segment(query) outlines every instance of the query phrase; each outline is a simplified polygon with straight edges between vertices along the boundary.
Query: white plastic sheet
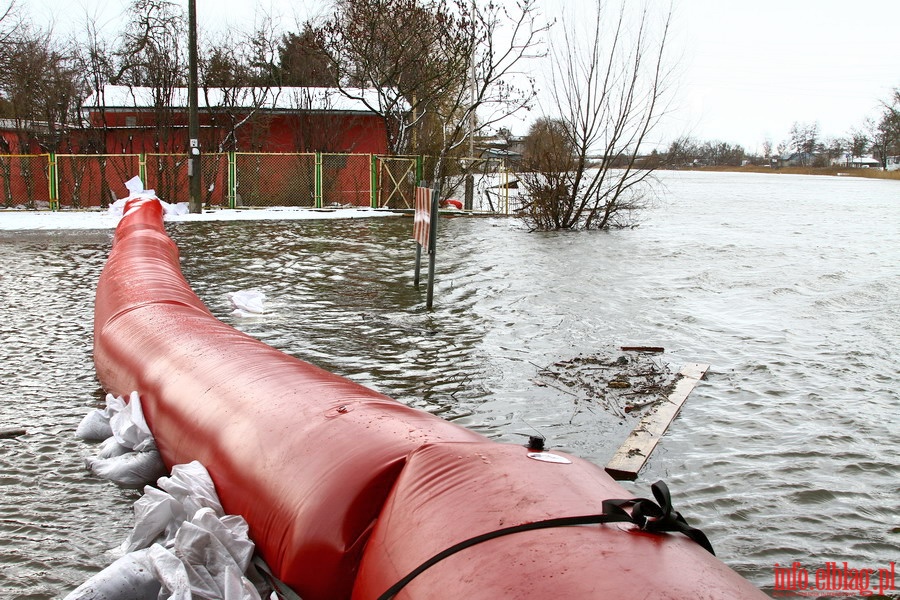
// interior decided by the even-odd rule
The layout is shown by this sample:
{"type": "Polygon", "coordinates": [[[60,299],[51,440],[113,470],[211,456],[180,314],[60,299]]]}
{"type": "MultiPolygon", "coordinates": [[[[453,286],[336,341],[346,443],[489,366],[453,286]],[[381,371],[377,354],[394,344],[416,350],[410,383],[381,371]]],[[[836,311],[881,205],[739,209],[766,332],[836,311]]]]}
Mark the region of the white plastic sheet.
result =
{"type": "Polygon", "coordinates": [[[189,213],[189,207],[188,203],[184,203],[170,204],[158,199],[154,189],[144,189],[143,183],[139,177],[135,176],[124,183],[129,192],[129,196],[117,200],[109,207],[108,212],[114,216],[119,217],[123,216],[125,203],[131,200],[143,198],[148,199],[155,199],[159,200],[163,208],[165,215],[183,215],[189,213]]]}
{"type": "Polygon", "coordinates": [[[266,297],[264,293],[257,290],[252,289],[250,290],[243,290],[229,293],[228,296],[234,308],[233,315],[243,317],[256,315],[265,313],[265,305],[266,297]]]}

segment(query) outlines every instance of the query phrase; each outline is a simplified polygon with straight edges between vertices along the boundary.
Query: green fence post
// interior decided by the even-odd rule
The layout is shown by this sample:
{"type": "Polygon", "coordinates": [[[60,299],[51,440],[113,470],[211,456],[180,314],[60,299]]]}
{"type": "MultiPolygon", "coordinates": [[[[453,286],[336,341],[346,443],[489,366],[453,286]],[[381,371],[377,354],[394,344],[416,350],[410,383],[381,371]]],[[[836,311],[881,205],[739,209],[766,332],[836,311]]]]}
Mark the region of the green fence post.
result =
{"type": "Polygon", "coordinates": [[[51,211],[59,211],[58,185],[58,173],[55,153],[48,153],[48,186],[50,207],[51,211]]]}
{"type": "Polygon", "coordinates": [[[146,160],[146,153],[139,153],[138,157],[139,159],[139,177],[142,183],[146,188],[148,185],[147,179],[146,160]]]}
{"type": "Polygon", "coordinates": [[[416,182],[421,182],[424,178],[424,157],[421,155],[416,155],[416,182]]]}
{"type": "Polygon", "coordinates": [[[377,157],[373,154],[369,154],[370,164],[370,204],[371,208],[378,208],[378,197],[377,174],[377,157]]]}
{"type": "Polygon", "coordinates": [[[322,208],[323,204],[322,156],[322,152],[316,152],[315,157],[315,204],[316,208],[322,208]]]}
{"type": "Polygon", "coordinates": [[[236,152],[230,151],[228,154],[227,189],[227,200],[228,208],[232,209],[236,208],[237,194],[237,177],[236,156],[236,152]]]}

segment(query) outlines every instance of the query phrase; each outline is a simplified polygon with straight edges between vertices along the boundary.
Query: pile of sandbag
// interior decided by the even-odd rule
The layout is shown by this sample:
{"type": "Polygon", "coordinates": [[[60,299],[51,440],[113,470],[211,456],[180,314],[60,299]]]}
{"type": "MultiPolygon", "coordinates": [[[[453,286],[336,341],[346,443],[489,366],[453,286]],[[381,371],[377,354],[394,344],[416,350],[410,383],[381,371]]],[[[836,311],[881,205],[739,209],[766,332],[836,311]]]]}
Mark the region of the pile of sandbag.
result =
{"type": "Polygon", "coordinates": [[[86,441],[100,441],[99,450],[93,455],[85,458],[85,466],[96,475],[123,487],[138,488],[153,482],[166,473],[166,469],[142,413],[139,395],[133,391],[127,404],[122,397],[106,396],[106,408],[93,410],[86,415],[76,430],[76,436],[86,441]]]}
{"type": "Polygon", "coordinates": [[[198,461],[174,466],[168,477],[141,411],[139,394],[132,393],[128,402],[120,397],[106,396],[106,408],[94,410],[85,417],[75,433],[78,437],[88,440],[103,440],[96,455],[85,459],[86,466],[95,474],[126,487],[138,487],[154,480],[157,486],[145,485],[143,496],[134,504],[135,524],[130,536],[115,553],[121,555],[117,560],[69,594],[64,600],[190,600],[194,598],[230,600],[259,600],[271,591],[252,563],[255,547],[249,538],[247,522],[241,516],[225,515],[208,472],[198,461]]]}

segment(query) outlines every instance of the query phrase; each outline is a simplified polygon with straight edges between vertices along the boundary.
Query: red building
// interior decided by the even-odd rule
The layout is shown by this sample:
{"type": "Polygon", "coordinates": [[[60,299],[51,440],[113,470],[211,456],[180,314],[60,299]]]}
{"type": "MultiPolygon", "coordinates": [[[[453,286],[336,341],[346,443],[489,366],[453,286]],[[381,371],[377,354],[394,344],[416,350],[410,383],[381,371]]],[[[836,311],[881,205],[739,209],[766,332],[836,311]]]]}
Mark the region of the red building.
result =
{"type": "MultiPolygon", "coordinates": [[[[198,96],[201,147],[204,152],[240,151],[249,152],[316,152],[382,154],[388,152],[385,121],[368,107],[377,105],[377,94],[372,90],[347,90],[353,98],[335,88],[294,88],[245,88],[200,90],[198,96]]],[[[179,153],[187,150],[188,96],[186,87],[165,91],[152,88],[107,85],[84,101],[85,120],[95,139],[102,136],[106,153],[179,153]]]]}
{"type": "MultiPolygon", "coordinates": [[[[240,88],[198,91],[201,161],[205,204],[228,206],[288,205],[306,206],[339,205],[409,205],[406,178],[399,178],[390,171],[398,159],[379,156],[387,153],[386,121],[369,107],[379,105],[375,90],[339,90],[332,88],[240,88]]],[[[185,201],[189,183],[185,159],[188,143],[188,107],[186,87],[165,92],[149,87],[106,86],[85,100],[82,121],[77,127],[23,127],[0,122],[0,198],[3,205],[79,207],[104,206],[124,193],[123,182],[140,173],[147,187],[155,189],[169,202],[185,201]],[[24,153],[36,156],[3,156],[24,153]]]]}

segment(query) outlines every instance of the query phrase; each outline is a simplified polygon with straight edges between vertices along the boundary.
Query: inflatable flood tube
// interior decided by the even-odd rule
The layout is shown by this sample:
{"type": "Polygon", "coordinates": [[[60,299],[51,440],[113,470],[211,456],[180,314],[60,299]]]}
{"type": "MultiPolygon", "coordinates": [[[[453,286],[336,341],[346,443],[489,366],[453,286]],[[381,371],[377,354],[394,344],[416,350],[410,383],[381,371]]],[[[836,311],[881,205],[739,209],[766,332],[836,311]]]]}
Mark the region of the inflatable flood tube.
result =
{"type": "MultiPolygon", "coordinates": [[[[130,202],[117,228],[110,255],[99,280],[95,305],[94,358],[98,379],[108,392],[122,396],[138,390],[146,418],[167,467],[196,460],[208,468],[226,512],[245,517],[257,549],[274,574],[305,600],[564,598],[766,598],[762,593],[682,532],[652,533],[632,522],[569,524],[565,518],[605,513],[604,501],[630,496],[598,466],[562,453],[535,453],[524,447],[498,443],[274,349],[216,319],[193,292],[180,271],[178,248],[165,232],[161,204],[152,198],[130,202]]],[[[636,508],[617,511],[624,515],[640,512],[636,508]]]]}

